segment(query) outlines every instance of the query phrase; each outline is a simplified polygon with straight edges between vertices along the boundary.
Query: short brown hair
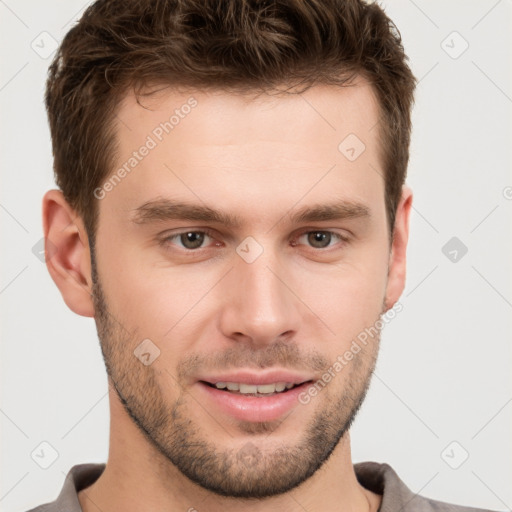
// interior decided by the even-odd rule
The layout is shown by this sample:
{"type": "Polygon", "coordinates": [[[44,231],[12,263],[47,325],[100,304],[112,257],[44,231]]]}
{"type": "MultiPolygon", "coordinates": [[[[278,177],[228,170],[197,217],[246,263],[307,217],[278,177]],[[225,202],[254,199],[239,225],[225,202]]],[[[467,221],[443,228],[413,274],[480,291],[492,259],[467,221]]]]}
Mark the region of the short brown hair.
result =
{"type": "Polygon", "coordinates": [[[115,128],[116,110],[124,95],[131,90],[138,94],[152,84],[163,84],[227,90],[240,93],[252,91],[275,91],[284,85],[300,93],[315,84],[348,85],[356,75],[364,77],[372,86],[380,105],[379,133],[382,163],[385,175],[385,197],[388,222],[391,234],[408,164],[412,109],[416,80],[408,66],[399,31],[378,4],[355,0],[98,0],[88,7],[79,21],[65,36],[50,67],[45,98],[52,138],[56,181],[68,202],[82,218],[90,237],[94,237],[98,206],[93,192],[113,171],[117,147],[115,128]]]}

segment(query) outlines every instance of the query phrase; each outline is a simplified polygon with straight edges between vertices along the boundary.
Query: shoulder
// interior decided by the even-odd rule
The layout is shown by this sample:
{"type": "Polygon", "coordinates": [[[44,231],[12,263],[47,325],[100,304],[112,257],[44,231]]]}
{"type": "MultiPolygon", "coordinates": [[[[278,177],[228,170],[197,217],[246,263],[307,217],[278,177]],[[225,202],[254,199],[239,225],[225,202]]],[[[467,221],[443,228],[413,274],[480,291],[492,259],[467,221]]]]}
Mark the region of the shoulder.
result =
{"type": "Polygon", "coordinates": [[[28,512],[82,512],[78,498],[78,492],[82,489],[86,488],[97,480],[105,468],[105,464],[89,463],[72,466],[67,474],[62,488],[59,495],[54,501],[40,505],[27,511],[28,512]]]}
{"type": "Polygon", "coordinates": [[[364,487],[378,494],[382,495],[382,501],[380,506],[378,512],[394,512],[398,510],[402,512],[494,512],[486,509],[467,507],[431,499],[412,492],[400,478],[391,466],[385,463],[367,462],[361,462],[354,465],[356,476],[360,484],[364,487]]]}

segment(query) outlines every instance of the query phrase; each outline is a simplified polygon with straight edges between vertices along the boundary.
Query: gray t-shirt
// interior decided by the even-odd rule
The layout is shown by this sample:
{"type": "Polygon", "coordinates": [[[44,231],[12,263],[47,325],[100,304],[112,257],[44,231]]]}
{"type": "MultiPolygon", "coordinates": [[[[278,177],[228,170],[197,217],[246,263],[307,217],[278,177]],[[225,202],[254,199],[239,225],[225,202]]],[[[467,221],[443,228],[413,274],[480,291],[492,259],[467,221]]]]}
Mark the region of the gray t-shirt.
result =
{"type": "MultiPolygon", "coordinates": [[[[374,462],[363,462],[354,464],[354,469],[359,483],[364,487],[383,496],[379,512],[485,512],[484,509],[465,507],[429,499],[413,493],[401,480],[391,466],[374,462]]],[[[67,474],[63,487],[58,497],[55,501],[34,508],[27,512],[82,512],[78,498],[77,492],[93,484],[99,477],[105,468],[105,464],[89,464],[74,465],[67,474]]]]}

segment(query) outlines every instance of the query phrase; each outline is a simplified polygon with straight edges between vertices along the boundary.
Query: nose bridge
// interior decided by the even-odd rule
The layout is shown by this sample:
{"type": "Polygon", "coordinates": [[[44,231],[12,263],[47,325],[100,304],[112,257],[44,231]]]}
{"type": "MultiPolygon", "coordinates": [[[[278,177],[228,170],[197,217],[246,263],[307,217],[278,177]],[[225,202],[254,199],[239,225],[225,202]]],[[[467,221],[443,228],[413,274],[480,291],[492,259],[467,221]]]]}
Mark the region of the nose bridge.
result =
{"type": "Polygon", "coordinates": [[[223,315],[223,328],[225,335],[231,336],[235,334],[250,337],[253,343],[267,343],[288,332],[298,329],[299,312],[297,308],[297,300],[286,285],[286,275],[279,263],[279,255],[269,247],[265,247],[262,253],[253,261],[249,262],[242,256],[236,256],[233,270],[230,274],[229,293],[230,297],[226,303],[223,315]]]}

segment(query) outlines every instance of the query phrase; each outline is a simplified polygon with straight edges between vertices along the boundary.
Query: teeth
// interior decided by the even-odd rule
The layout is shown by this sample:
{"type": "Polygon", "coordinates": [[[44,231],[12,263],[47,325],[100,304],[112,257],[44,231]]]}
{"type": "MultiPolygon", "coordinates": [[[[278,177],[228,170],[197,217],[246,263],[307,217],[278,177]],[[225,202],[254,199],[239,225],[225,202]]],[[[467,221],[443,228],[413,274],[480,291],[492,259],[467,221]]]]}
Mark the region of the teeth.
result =
{"type": "Polygon", "coordinates": [[[264,394],[273,393],[276,391],[276,385],[274,384],[268,384],[264,385],[258,385],[257,388],[257,392],[260,393],[264,394]]]}
{"type": "Polygon", "coordinates": [[[251,394],[258,392],[258,387],[260,387],[256,385],[240,384],[239,387],[240,393],[245,394],[251,394]]]}
{"type": "Polygon", "coordinates": [[[225,382],[219,382],[214,385],[218,389],[225,389],[232,391],[239,392],[243,394],[270,394],[282,392],[286,389],[287,390],[291,389],[295,385],[292,383],[288,383],[282,382],[260,385],[253,385],[241,383],[225,382]]]}

